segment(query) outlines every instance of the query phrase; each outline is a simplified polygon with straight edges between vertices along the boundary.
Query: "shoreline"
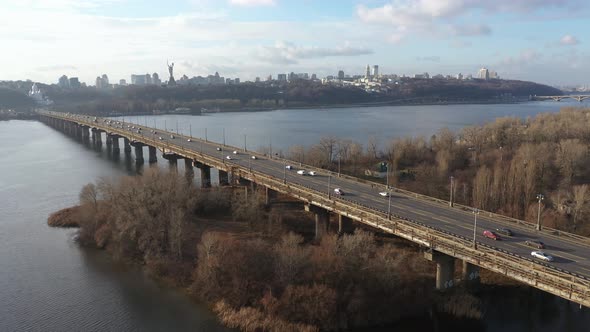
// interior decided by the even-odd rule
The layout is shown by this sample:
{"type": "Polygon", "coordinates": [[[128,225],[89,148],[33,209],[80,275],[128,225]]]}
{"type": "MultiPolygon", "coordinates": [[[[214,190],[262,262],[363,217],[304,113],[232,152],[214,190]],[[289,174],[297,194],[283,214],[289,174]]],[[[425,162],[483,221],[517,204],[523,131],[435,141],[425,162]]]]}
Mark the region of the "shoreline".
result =
{"type": "Polygon", "coordinates": [[[109,114],[104,116],[111,117],[142,116],[182,115],[186,115],[199,116],[220,113],[240,113],[267,112],[283,110],[303,110],[316,109],[321,110],[328,109],[365,108],[395,106],[442,106],[465,105],[503,105],[520,104],[532,102],[529,100],[501,101],[486,100],[482,101],[467,101],[463,102],[459,101],[449,102],[432,102],[410,103],[385,102],[375,103],[343,104],[325,105],[317,105],[297,106],[273,108],[250,108],[230,109],[211,112],[189,113],[161,113],[155,114],[147,112],[118,114],[109,114]]]}

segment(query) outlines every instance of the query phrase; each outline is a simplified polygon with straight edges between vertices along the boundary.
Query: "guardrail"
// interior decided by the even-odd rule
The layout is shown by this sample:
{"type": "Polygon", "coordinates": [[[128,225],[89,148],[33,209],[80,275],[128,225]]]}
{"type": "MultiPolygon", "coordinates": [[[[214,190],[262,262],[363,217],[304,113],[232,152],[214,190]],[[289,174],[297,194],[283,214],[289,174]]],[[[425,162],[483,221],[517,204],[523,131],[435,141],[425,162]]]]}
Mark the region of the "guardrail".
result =
{"type": "MultiPolygon", "coordinates": [[[[136,135],[125,130],[103,126],[86,120],[51,115],[51,116],[75,122],[125,136],[141,138],[146,144],[159,147],[188,158],[202,161],[210,166],[225,170],[238,170],[239,176],[278,191],[295,197],[310,204],[316,205],[329,210],[418,243],[430,248],[513,278],[556,295],[590,306],[590,281],[584,276],[558,268],[479,242],[477,250],[472,247],[473,243],[470,239],[438,229],[415,220],[394,214],[389,219],[386,211],[378,210],[340,196],[328,197],[328,193],[319,191],[311,187],[291,182],[286,183],[280,179],[232,162],[188,149],[169,141],[165,144],[151,135],[136,135]]],[[[449,203],[438,199],[425,196],[424,197],[437,203],[449,203]]],[[[517,220],[507,217],[503,217],[508,220],[517,220]]],[[[207,142],[222,147],[226,146],[207,142]]],[[[187,138],[182,135],[176,135],[182,138],[187,138]]],[[[464,205],[458,208],[467,209],[464,205]]],[[[408,193],[400,190],[404,194],[408,193]]]]}

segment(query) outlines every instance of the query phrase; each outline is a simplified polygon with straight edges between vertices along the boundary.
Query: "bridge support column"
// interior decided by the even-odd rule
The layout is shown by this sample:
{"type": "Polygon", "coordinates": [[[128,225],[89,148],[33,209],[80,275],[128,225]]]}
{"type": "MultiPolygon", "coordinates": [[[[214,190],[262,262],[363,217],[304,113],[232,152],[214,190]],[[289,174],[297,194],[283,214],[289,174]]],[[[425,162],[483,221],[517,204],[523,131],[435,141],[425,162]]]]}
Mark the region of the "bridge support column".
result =
{"type": "Polygon", "coordinates": [[[315,221],[315,239],[320,240],[324,234],[328,233],[329,225],[329,211],[320,207],[315,206],[308,203],[306,203],[304,207],[306,211],[314,213],[315,221]]]}
{"type": "Polygon", "coordinates": [[[453,287],[454,285],[455,258],[439,252],[435,251],[430,251],[424,253],[425,258],[436,263],[437,264],[436,277],[436,290],[444,290],[453,287]]]}
{"type": "Polygon", "coordinates": [[[157,161],[157,152],[156,148],[152,146],[148,146],[149,156],[149,163],[156,163],[157,161]]]}
{"type": "Polygon", "coordinates": [[[316,240],[320,240],[323,236],[323,235],[328,233],[329,225],[329,213],[327,210],[323,209],[319,209],[315,211],[315,238],[316,240]]]}
{"type": "Polygon", "coordinates": [[[84,126],[82,126],[82,138],[84,142],[88,142],[90,137],[90,132],[88,127],[84,126]]]}
{"type": "Polygon", "coordinates": [[[108,146],[109,142],[112,147],[112,152],[114,155],[118,155],[120,152],[119,140],[119,136],[115,135],[112,135],[108,134],[107,137],[107,144],[108,146]]]}
{"type": "Polygon", "coordinates": [[[462,261],[462,280],[465,282],[475,285],[479,284],[480,278],[480,271],[479,267],[466,261],[462,261]]]}
{"type": "Polygon", "coordinates": [[[342,234],[346,232],[350,232],[352,228],[352,219],[342,215],[338,215],[338,234],[342,234]]]}
{"type": "Polygon", "coordinates": [[[137,164],[142,164],[144,163],[143,150],[143,146],[140,144],[139,144],[134,147],[135,149],[135,160],[137,164]]]}
{"type": "Polygon", "coordinates": [[[272,200],[272,199],[276,197],[276,191],[273,190],[267,187],[265,187],[265,205],[269,206],[272,200]]]}
{"type": "Polygon", "coordinates": [[[211,167],[200,163],[195,162],[196,168],[197,166],[200,170],[201,176],[200,174],[201,182],[201,188],[210,188],[211,186],[211,167]]]}
{"type": "Polygon", "coordinates": [[[131,148],[130,142],[128,138],[125,137],[124,140],[124,150],[125,154],[130,154],[132,149],[131,148]]]}
{"type": "Polygon", "coordinates": [[[188,159],[184,159],[185,163],[185,176],[187,183],[187,184],[192,185],[194,180],[194,175],[193,162],[192,160],[187,158],[188,159]]]}
{"type": "Polygon", "coordinates": [[[218,170],[219,174],[219,184],[222,186],[229,185],[229,177],[228,172],[222,170],[218,170]]]}

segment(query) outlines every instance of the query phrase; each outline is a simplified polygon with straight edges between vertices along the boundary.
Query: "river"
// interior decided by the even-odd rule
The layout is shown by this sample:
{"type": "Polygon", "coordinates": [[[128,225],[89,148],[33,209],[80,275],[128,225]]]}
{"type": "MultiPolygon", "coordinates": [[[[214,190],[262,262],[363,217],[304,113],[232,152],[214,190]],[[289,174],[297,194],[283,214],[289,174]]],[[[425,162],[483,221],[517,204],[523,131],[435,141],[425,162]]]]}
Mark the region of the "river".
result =
{"type": "MultiPolygon", "coordinates": [[[[75,231],[49,228],[45,223],[50,212],[76,204],[81,186],[100,177],[117,177],[135,173],[135,167],[123,160],[113,162],[103,150],[96,151],[39,122],[31,121],[0,122],[0,300],[0,331],[227,331],[204,306],[191,302],[183,293],[156,285],[139,270],[113,263],[105,253],[81,248],[73,240],[75,231]]],[[[545,102],[505,105],[418,106],[306,110],[285,110],[249,113],[220,113],[197,116],[176,115],[136,117],[130,118],[138,123],[165,127],[175,130],[177,121],[180,130],[203,138],[207,127],[208,139],[222,141],[224,130],[227,143],[242,147],[246,135],[248,147],[253,148],[271,143],[279,150],[294,144],[312,145],[323,136],[331,135],[364,143],[371,134],[383,142],[393,137],[431,135],[443,127],[456,130],[466,125],[477,124],[502,116],[517,116],[523,118],[542,112],[556,112],[561,104],[545,102]]],[[[533,290],[525,299],[505,293],[484,295],[485,317],[474,326],[489,331],[582,331],[590,325],[590,314],[562,300],[533,290]]],[[[403,325],[402,329],[415,329],[421,322],[413,328],[403,325]]]]}

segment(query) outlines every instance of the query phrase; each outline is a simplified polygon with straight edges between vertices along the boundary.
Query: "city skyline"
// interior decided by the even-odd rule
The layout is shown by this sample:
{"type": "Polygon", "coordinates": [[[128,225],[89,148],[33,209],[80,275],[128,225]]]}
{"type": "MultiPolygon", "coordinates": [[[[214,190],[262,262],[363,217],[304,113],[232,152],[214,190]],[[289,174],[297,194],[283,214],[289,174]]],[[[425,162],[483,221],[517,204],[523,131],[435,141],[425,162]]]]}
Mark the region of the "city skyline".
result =
{"type": "Polygon", "coordinates": [[[167,79],[166,58],[176,63],[175,76],[206,76],[214,72],[251,81],[280,73],[316,73],[318,77],[337,76],[340,69],[349,74],[362,74],[366,63],[379,64],[379,72],[411,76],[416,73],[476,75],[481,67],[493,68],[501,77],[533,81],[554,85],[588,84],[590,73],[590,51],[583,34],[588,25],[584,20],[588,13],[588,5],[582,1],[514,0],[485,1],[481,0],[358,1],[348,0],[341,1],[235,0],[224,1],[192,0],[168,2],[165,6],[155,1],[121,0],[30,0],[4,5],[0,15],[0,32],[6,49],[13,51],[0,53],[0,80],[28,79],[52,84],[62,75],[78,77],[80,81],[93,86],[97,75],[107,73],[114,83],[120,79],[130,80],[131,74],[158,73],[162,79],[167,79]]]}

